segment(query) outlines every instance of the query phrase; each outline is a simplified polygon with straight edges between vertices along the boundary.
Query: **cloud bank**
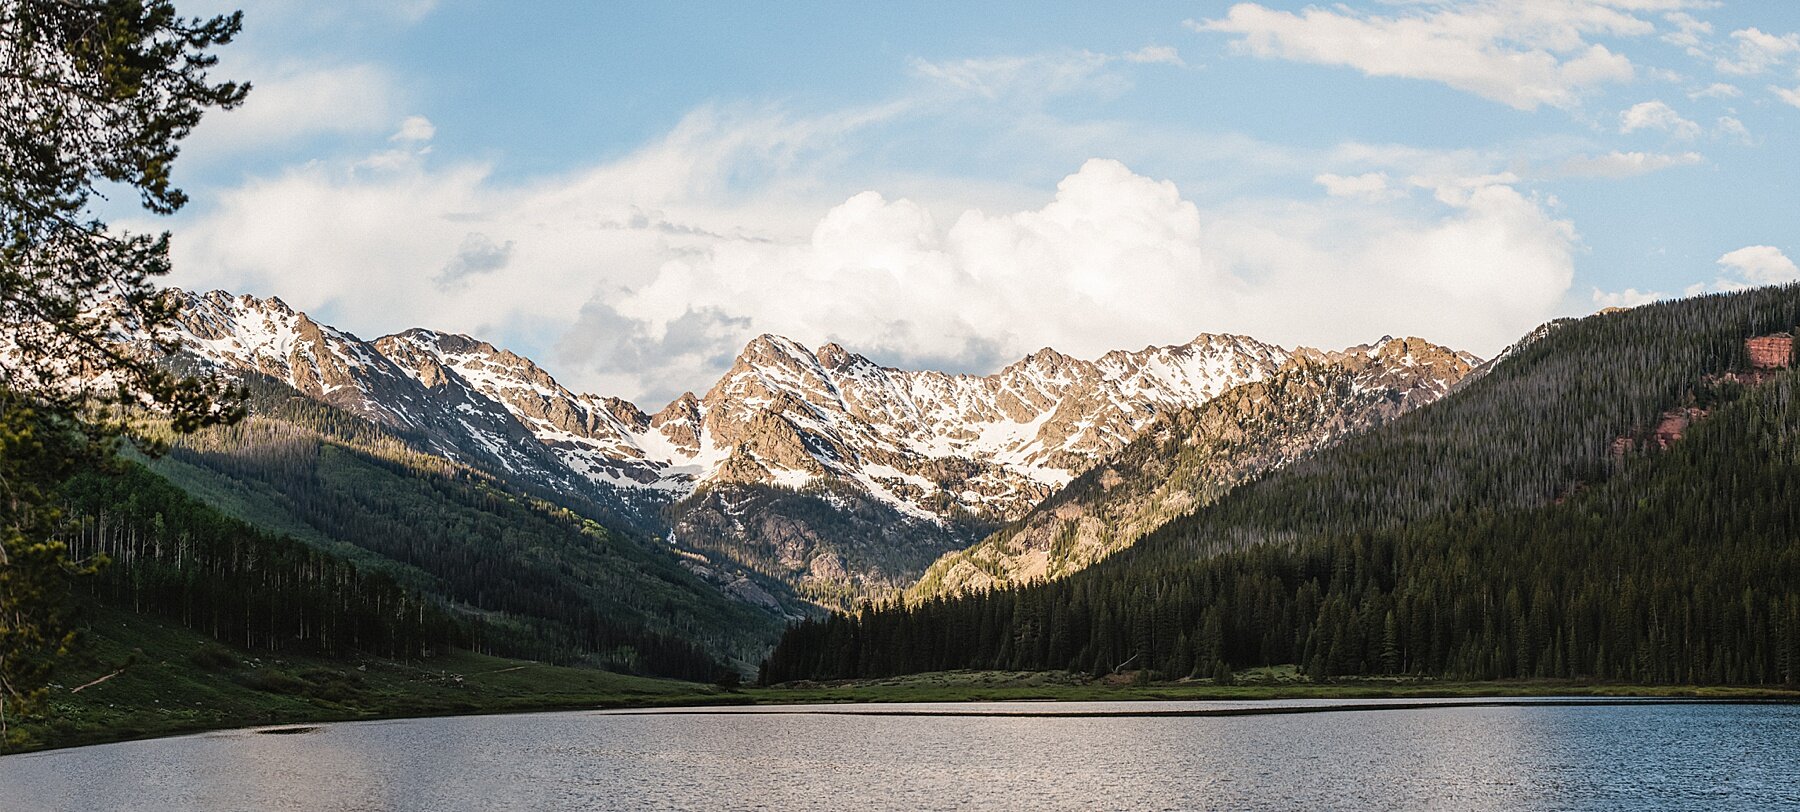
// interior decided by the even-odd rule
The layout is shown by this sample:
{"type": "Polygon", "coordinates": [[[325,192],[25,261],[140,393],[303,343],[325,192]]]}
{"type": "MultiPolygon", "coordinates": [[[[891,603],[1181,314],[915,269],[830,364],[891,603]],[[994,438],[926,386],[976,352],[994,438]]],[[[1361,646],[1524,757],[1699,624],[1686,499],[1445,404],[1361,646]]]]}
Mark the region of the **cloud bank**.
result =
{"type": "Polygon", "coordinates": [[[313,163],[249,181],[182,225],[175,246],[179,284],[275,293],[365,336],[425,325],[500,340],[537,357],[572,386],[658,405],[682,390],[707,387],[748,338],[772,331],[815,345],[832,339],[887,363],[984,372],[1044,345],[1087,357],[1117,348],[1184,341],[1202,331],[1244,332],[1282,343],[1341,347],[1395,332],[1489,353],[1553,314],[1570,284],[1577,240],[1573,227],[1513,185],[1512,176],[1421,178],[1390,185],[1384,174],[1319,177],[1329,193],[1304,201],[1237,199],[1201,206],[1168,181],[1140,175],[1116,160],[1089,159],[1035,204],[997,210],[862,191],[833,202],[816,191],[806,160],[876,113],[823,120],[698,111],[667,137],[615,162],[522,185],[499,184],[481,164],[432,165],[423,119],[399,125],[404,149],[335,165],[313,163]]]}

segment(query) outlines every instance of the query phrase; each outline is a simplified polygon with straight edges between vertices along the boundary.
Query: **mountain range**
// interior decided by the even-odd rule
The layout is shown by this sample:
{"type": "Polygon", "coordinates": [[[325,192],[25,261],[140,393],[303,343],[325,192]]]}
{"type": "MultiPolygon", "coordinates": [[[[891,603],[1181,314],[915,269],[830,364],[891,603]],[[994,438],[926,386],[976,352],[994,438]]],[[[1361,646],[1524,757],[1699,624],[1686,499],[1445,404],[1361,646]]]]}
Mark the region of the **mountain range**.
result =
{"type": "Polygon", "coordinates": [[[1388,339],[1339,351],[1285,348],[1242,336],[1203,334],[1186,343],[1077,359],[1046,347],[988,376],[893,369],[830,342],[815,350],[774,334],[751,339],[723,376],[702,394],[685,393],[653,414],[621,398],[573,392],[528,358],[468,336],[415,328],[369,341],[316,321],[275,298],[175,291],[184,301],[177,332],[184,355],[230,375],[273,383],[389,430],[421,453],[471,467],[622,531],[666,542],[690,571],[733,598],[782,618],[900,595],[932,567],[931,588],[951,591],[1071,572],[1130,542],[1135,531],[1076,530],[1076,548],[1047,561],[1045,516],[1066,517],[1077,503],[1094,516],[1136,516],[1130,527],[1147,526],[1209,500],[1238,482],[1437,399],[1471,371],[1478,359],[1416,338],[1388,339]],[[1196,449],[1179,477],[1132,462],[1142,445],[1177,439],[1196,449]],[[1095,490],[1133,496],[1124,507],[1094,507],[1095,490]],[[1126,469],[1159,487],[1112,488],[1126,469]],[[1006,528],[976,551],[963,550],[1006,528]]]}

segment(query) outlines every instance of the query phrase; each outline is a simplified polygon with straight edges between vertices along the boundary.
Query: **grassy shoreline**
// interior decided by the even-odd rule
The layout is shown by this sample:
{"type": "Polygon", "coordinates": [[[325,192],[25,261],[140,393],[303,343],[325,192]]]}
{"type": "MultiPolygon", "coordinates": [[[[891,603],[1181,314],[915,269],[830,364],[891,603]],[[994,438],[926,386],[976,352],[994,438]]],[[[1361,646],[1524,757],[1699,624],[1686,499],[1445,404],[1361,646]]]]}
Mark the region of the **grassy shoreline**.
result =
{"type": "Polygon", "coordinates": [[[19,753],[241,728],[421,717],[711,705],[1051,701],[1117,701],[1569,697],[1625,697],[1800,702],[1800,690],[1767,687],[1655,686],[1556,680],[1473,682],[1384,677],[1347,678],[1327,683],[1307,682],[1289,668],[1250,669],[1236,675],[1241,684],[1219,685],[1209,680],[1141,683],[1126,677],[1097,678],[1061,672],[949,672],[880,679],[794,684],[737,689],[506,659],[459,651],[419,662],[367,659],[347,661],[299,657],[258,657],[224,648],[199,635],[127,613],[109,613],[97,619],[87,651],[60,674],[48,717],[24,726],[36,740],[19,753]]]}

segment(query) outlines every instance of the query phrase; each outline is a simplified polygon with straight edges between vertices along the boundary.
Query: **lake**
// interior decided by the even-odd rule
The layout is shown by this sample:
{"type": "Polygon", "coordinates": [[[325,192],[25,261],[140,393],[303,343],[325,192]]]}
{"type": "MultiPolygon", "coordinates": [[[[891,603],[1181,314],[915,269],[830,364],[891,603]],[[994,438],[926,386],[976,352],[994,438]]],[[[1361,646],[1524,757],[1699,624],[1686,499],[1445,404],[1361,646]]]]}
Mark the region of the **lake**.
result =
{"type": "Polygon", "coordinates": [[[1800,705],[1622,703],[1598,705],[1426,706],[1418,700],[1370,701],[1323,700],[1272,702],[1001,703],[693,709],[642,712],[572,712],[365,722],[213,733],[0,758],[0,810],[615,810],[1212,809],[1763,809],[1800,807],[1800,705]]]}

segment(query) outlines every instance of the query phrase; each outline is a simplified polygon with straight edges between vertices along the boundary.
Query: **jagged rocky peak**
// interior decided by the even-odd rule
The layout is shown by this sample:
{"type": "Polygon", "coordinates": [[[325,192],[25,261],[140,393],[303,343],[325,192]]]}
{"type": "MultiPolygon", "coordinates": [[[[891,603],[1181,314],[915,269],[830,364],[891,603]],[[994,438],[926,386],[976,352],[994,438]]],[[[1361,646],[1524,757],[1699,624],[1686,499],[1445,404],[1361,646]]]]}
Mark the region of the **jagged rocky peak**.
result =
{"type": "Polygon", "coordinates": [[[652,418],[633,403],[623,399],[609,396],[603,397],[583,395],[583,401],[609,414],[620,423],[637,432],[646,430],[652,425],[652,418]]]}
{"type": "Polygon", "coordinates": [[[872,365],[871,361],[858,354],[850,352],[835,342],[828,342],[820,347],[815,354],[815,358],[824,369],[836,372],[858,366],[872,365]]]}
{"type": "Polygon", "coordinates": [[[1383,342],[1377,351],[1378,356],[1391,362],[1414,364],[1440,364],[1470,366],[1465,353],[1461,353],[1418,337],[1407,337],[1403,338],[1391,338],[1383,342]]]}
{"type": "Polygon", "coordinates": [[[222,370],[258,373],[285,382],[305,394],[367,417],[399,425],[412,425],[407,415],[394,404],[396,369],[354,335],[318,323],[274,297],[264,299],[218,291],[198,293],[172,289],[182,304],[174,325],[183,349],[222,370]]]}
{"type": "Polygon", "coordinates": [[[685,392],[650,418],[649,424],[651,428],[665,438],[673,447],[691,455],[700,451],[700,431],[703,419],[703,408],[698,398],[691,392],[685,392]]]}
{"type": "Polygon", "coordinates": [[[572,400],[574,396],[556,382],[554,378],[529,359],[470,336],[421,328],[415,328],[376,340],[375,345],[385,353],[405,345],[428,354],[441,363],[454,369],[473,385],[492,393],[529,393],[572,400]]]}
{"type": "Polygon", "coordinates": [[[753,338],[737,356],[733,369],[741,367],[764,369],[776,368],[805,369],[817,367],[819,362],[812,351],[798,342],[782,336],[766,333],[753,338]]]}
{"type": "MultiPolygon", "coordinates": [[[[211,340],[236,336],[247,322],[243,317],[253,314],[261,316],[264,327],[271,328],[291,323],[293,312],[280,298],[258,299],[247,294],[235,296],[224,291],[217,290],[201,293],[178,290],[170,291],[183,304],[176,320],[189,334],[202,339],[211,340]]],[[[267,331],[271,337],[276,333],[273,328],[267,331]]]]}
{"type": "Polygon", "coordinates": [[[466,385],[455,372],[443,364],[438,354],[429,350],[426,343],[406,334],[388,336],[377,340],[374,345],[381,354],[393,361],[403,370],[412,376],[428,389],[441,390],[448,386],[460,384],[466,385]]]}
{"type": "Polygon", "coordinates": [[[1044,347],[1025,356],[1002,370],[1002,375],[1037,375],[1048,381],[1067,381],[1071,376],[1086,372],[1093,368],[1092,364],[1064,354],[1050,347],[1044,347]]]}
{"type": "Polygon", "coordinates": [[[668,404],[650,419],[650,425],[659,428],[671,422],[697,422],[702,414],[699,399],[691,392],[685,392],[668,404]]]}

